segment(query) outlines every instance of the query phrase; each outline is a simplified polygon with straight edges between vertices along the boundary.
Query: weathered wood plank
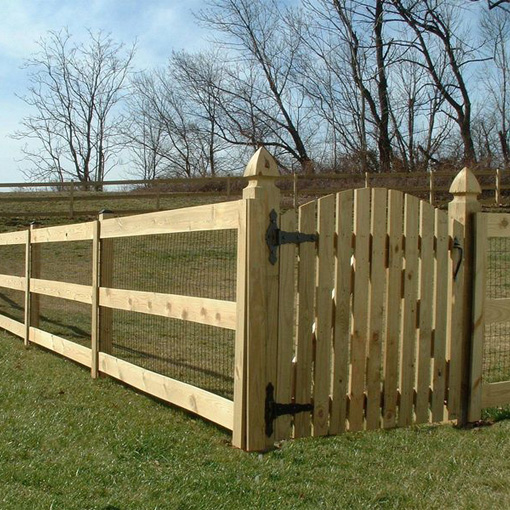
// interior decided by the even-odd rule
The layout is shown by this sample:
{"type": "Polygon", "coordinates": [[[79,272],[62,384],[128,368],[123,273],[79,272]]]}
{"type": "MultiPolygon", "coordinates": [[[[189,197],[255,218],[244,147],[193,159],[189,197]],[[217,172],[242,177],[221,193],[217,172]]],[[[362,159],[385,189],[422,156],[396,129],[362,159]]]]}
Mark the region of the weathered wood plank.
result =
{"type": "Polygon", "coordinates": [[[329,195],[318,200],[318,231],[319,235],[317,263],[317,295],[316,316],[314,380],[313,389],[314,408],[313,417],[313,436],[326,435],[329,430],[329,417],[331,374],[332,330],[332,323],[333,305],[332,294],[334,283],[332,276],[334,271],[334,261],[335,195],[329,195]]]}
{"type": "Polygon", "coordinates": [[[505,322],[510,321],[510,298],[499,298],[497,299],[487,299],[485,305],[485,323],[488,325],[496,323],[505,322]]]}
{"type": "Polygon", "coordinates": [[[29,338],[30,342],[37,344],[55,352],[63,356],[90,368],[91,364],[91,349],[81,345],[44,331],[30,326],[29,338]]]}
{"type": "Polygon", "coordinates": [[[60,242],[73,241],[79,241],[92,240],[94,222],[88,222],[82,223],[68,225],[39,228],[34,230],[31,242],[34,243],[60,242]]]}
{"type": "Polygon", "coordinates": [[[367,338],[369,277],[370,259],[369,247],[370,243],[370,189],[366,188],[354,191],[354,223],[355,239],[354,262],[354,284],[351,359],[351,373],[350,402],[348,418],[350,431],[361,430],[364,426],[365,375],[366,370],[367,338]]]}
{"type": "Polygon", "coordinates": [[[173,318],[235,330],[236,326],[236,303],[234,302],[203,298],[159,293],[106,288],[100,287],[99,292],[99,306],[173,318]]]}
{"type": "MultiPolygon", "coordinates": [[[[468,415],[469,422],[475,422],[481,419],[482,403],[482,390],[483,346],[486,322],[492,319],[489,312],[491,308],[486,301],[486,277],[488,250],[487,227],[487,216],[480,213],[475,215],[474,222],[474,274],[473,307],[471,357],[470,392],[468,415]]],[[[510,318],[510,298],[506,302],[508,307],[506,312],[510,318]]]]}
{"type": "Polygon", "coordinates": [[[400,191],[389,190],[388,195],[388,280],[386,296],[386,318],[384,364],[384,390],[383,423],[384,428],[393,428],[396,424],[396,413],[397,407],[399,362],[400,328],[401,324],[400,313],[402,302],[402,278],[403,256],[403,195],[400,191]]]}
{"type": "MultiPolygon", "coordinates": [[[[315,276],[316,266],[315,262],[316,248],[312,243],[303,243],[299,245],[298,274],[298,305],[296,359],[296,380],[295,401],[301,403],[311,403],[312,364],[313,356],[312,357],[315,294],[315,276]]],[[[316,201],[304,205],[299,208],[299,231],[308,234],[316,233],[316,201]]],[[[299,413],[295,418],[295,424],[294,431],[295,437],[305,437],[311,435],[310,424],[310,413],[299,413]]]]}
{"type": "Polygon", "coordinates": [[[24,291],[26,284],[26,278],[24,277],[14,276],[10,275],[0,274],[0,287],[7,288],[15,290],[24,291]]]}
{"type": "MultiPolygon", "coordinates": [[[[278,377],[276,389],[276,402],[292,402],[293,376],[294,336],[295,312],[295,282],[296,244],[286,244],[279,247],[279,287],[279,296],[280,300],[278,322],[278,377]]],[[[292,416],[286,415],[278,418],[275,424],[275,440],[287,439],[291,437],[292,416]]],[[[280,228],[285,231],[296,231],[296,214],[294,210],[289,210],[280,217],[280,228]]]]}
{"type": "Polygon", "coordinates": [[[24,323],[19,322],[12,319],[6,316],[0,315],[0,327],[22,338],[24,337],[25,331],[25,327],[24,323]]]}
{"type": "Polygon", "coordinates": [[[123,382],[148,394],[197,414],[229,430],[233,430],[233,403],[227,399],[190,385],[155,373],[101,352],[99,356],[99,368],[101,372],[123,382]]]}
{"type": "Polygon", "coordinates": [[[237,321],[235,339],[234,397],[232,445],[237,448],[246,449],[246,429],[247,425],[246,394],[247,382],[246,341],[247,295],[246,297],[247,283],[247,233],[246,229],[247,221],[247,201],[238,201],[240,220],[237,242],[237,267],[236,306],[237,321]]]}
{"type": "Polygon", "coordinates": [[[434,235],[435,227],[434,208],[425,202],[420,203],[420,231],[421,245],[419,275],[419,298],[420,302],[419,313],[419,326],[417,356],[417,385],[416,408],[416,423],[428,423],[430,418],[429,405],[429,398],[431,382],[432,356],[432,342],[434,283],[433,279],[434,269],[434,235]]]}
{"type": "Polygon", "coordinates": [[[402,312],[402,330],[401,343],[402,347],[401,360],[401,394],[398,418],[398,425],[402,427],[411,425],[413,421],[413,408],[416,362],[415,350],[416,346],[417,302],[417,296],[419,273],[418,233],[419,211],[419,199],[410,195],[405,195],[405,213],[404,222],[405,244],[404,293],[402,312]]]}
{"type": "Polygon", "coordinates": [[[460,255],[458,250],[452,249],[456,238],[462,247],[464,243],[463,235],[464,231],[463,226],[458,222],[453,219],[450,223],[451,249],[449,278],[448,333],[448,337],[450,341],[449,376],[448,405],[448,416],[450,420],[458,419],[459,415],[461,402],[461,386],[463,350],[464,327],[464,312],[463,308],[464,302],[463,296],[464,288],[463,284],[464,280],[464,262],[460,266],[455,280],[453,276],[460,255]]]}
{"type": "Polygon", "coordinates": [[[335,312],[334,319],[332,397],[330,424],[330,434],[337,434],[344,431],[346,427],[347,409],[347,395],[349,379],[350,331],[352,267],[351,262],[353,252],[352,248],[353,228],[353,211],[354,197],[353,190],[337,194],[336,231],[337,238],[336,245],[336,262],[335,273],[334,308],[335,312]]]}
{"type": "Polygon", "coordinates": [[[210,204],[174,210],[156,212],[139,215],[111,218],[103,221],[101,227],[101,239],[117,237],[135,236],[210,230],[235,229],[239,228],[239,204],[235,201],[216,204],[210,204]]]}
{"type": "Polygon", "coordinates": [[[372,240],[370,270],[368,345],[367,382],[367,398],[366,421],[367,429],[376,429],[380,427],[382,414],[381,407],[381,390],[382,386],[381,375],[381,359],[383,336],[384,301],[386,286],[386,263],[387,217],[387,189],[372,189],[371,228],[371,234],[372,240]]]}
{"type": "Polygon", "coordinates": [[[92,287],[87,285],[77,284],[57,281],[40,279],[36,278],[31,278],[30,285],[30,291],[33,293],[65,299],[88,304],[92,304],[92,287]]]}
{"type": "Polygon", "coordinates": [[[434,327],[434,341],[433,350],[434,364],[432,382],[433,386],[432,401],[432,421],[439,422],[444,421],[445,409],[444,403],[447,380],[447,367],[446,360],[448,339],[447,330],[448,285],[446,281],[449,269],[449,250],[448,217],[444,211],[436,210],[435,219],[436,257],[434,271],[435,288],[434,327]]]}
{"type": "Polygon", "coordinates": [[[26,240],[26,230],[21,231],[9,232],[0,234],[0,246],[7,245],[18,245],[25,244],[26,240]]]}
{"type": "Polygon", "coordinates": [[[486,213],[487,231],[487,237],[510,237],[510,214],[506,213],[486,213]]]}
{"type": "Polygon", "coordinates": [[[487,384],[483,384],[482,387],[481,406],[484,408],[501,406],[510,404],[510,381],[506,381],[502,382],[487,384]]]}

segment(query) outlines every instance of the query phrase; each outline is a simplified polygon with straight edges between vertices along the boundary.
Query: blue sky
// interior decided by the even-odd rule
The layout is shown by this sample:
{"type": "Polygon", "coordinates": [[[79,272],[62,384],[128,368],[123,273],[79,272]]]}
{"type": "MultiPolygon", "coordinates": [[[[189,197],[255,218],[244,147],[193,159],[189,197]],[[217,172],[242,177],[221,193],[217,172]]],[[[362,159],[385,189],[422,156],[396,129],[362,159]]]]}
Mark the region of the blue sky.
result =
{"type": "Polygon", "coordinates": [[[204,42],[205,35],[194,23],[192,11],[203,7],[203,0],[0,0],[0,182],[22,182],[26,179],[20,171],[27,163],[16,161],[22,158],[21,143],[8,137],[19,127],[20,120],[29,112],[28,108],[15,94],[23,95],[27,89],[26,71],[22,69],[23,61],[37,50],[37,41],[49,31],[67,27],[72,35],[79,38],[85,35],[87,28],[93,31],[102,30],[111,34],[114,40],[130,45],[137,40],[137,51],[134,63],[136,69],[150,68],[164,64],[173,50],[187,49],[192,50],[199,48],[204,42]]]}

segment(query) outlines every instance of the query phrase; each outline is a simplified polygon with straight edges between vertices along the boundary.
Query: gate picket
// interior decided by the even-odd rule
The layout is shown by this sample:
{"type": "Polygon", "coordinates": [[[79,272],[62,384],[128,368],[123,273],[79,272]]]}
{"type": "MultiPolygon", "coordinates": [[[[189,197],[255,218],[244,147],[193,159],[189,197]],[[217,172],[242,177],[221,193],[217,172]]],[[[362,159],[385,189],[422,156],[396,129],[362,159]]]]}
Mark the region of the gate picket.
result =
{"type": "MultiPolygon", "coordinates": [[[[279,251],[279,296],[280,302],[278,318],[278,350],[277,355],[278,377],[275,394],[276,402],[290,403],[292,398],[293,373],[294,335],[295,287],[294,289],[296,245],[291,243],[280,246],[279,251]]],[[[290,415],[285,415],[278,418],[275,424],[275,440],[291,438],[291,429],[292,421],[290,415]]],[[[289,210],[280,217],[280,228],[285,231],[296,231],[295,211],[289,210]]]]}
{"type": "Polygon", "coordinates": [[[386,318],[384,372],[384,389],[383,424],[384,428],[391,428],[395,426],[396,422],[397,398],[398,394],[399,345],[401,320],[400,322],[400,313],[402,302],[402,287],[403,223],[403,194],[397,191],[390,190],[388,204],[388,283],[386,297],[386,318]]]}
{"type": "Polygon", "coordinates": [[[370,188],[356,190],[354,194],[354,219],[355,237],[354,260],[354,287],[353,304],[351,374],[350,402],[348,418],[350,430],[362,430],[364,423],[365,377],[366,367],[367,331],[367,309],[369,282],[370,209],[370,188]]]}
{"type": "Polygon", "coordinates": [[[417,377],[416,416],[416,423],[425,423],[429,421],[429,394],[431,378],[431,361],[433,304],[433,283],[432,278],[434,266],[434,208],[426,202],[420,202],[420,230],[421,248],[420,252],[419,311],[419,319],[417,377]]]}
{"type": "Polygon", "coordinates": [[[386,189],[372,189],[371,227],[372,245],[371,258],[369,303],[368,358],[367,369],[367,409],[366,413],[367,429],[376,429],[380,427],[381,419],[381,351],[383,339],[382,333],[384,308],[384,296],[386,284],[386,268],[384,263],[385,257],[386,239],[387,193],[386,189]]]}
{"type": "Polygon", "coordinates": [[[330,435],[345,431],[347,412],[347,394],[349,379],[350,333],[350,324],[352,269],[351,260],[353,252],[352,248],[353,228],[353,203],[354,197],[353,190],[337,194],[336,231],[337,240],[336,247],[335,286],[334,297],[335,304],[333,358],[332,405],[330,423],[330,435]]]}
{"type": "Polygon", "coordinates": [[[414,385],[415,377],[415,359],[417,312],[418,263],[419,257],[418,244],[419,201],[415,196],[405,195],[405,213],[404,224],[405,244],[404,253],[405,257],[404,280],[404,298],[402,316],[402,334],[401,343],[402,347],[401,366],[401,390],[398,420],[398,425],[402,427],[411,425],[413,418],[414,385]]]}
{"type": "MultiPolygon", "coordinates": [[[[299,255],[298,262],[298,301],[296,355],[296,378],[295,401],[299,403],[307,403],[311,402],[313,332],[315,297],[315,268],[316,248],[313,243],[304,243],[299,245],[298,251],[299,255]]],[[[316,202],[311,202],[299,207],[299,231],[305,233],[316,233],[316,202]]],[[[310,435],[310,413],[300,413],[295,416],[294,427],[294,437],[305,437],[310,435]]]]}
{"type": "Polygon", "coordinates": [[[328,433],[329,409],[329,402],[331,375],[332,327],[332,294],[334,282],[332,276],[334,268],[334,227],[335,195],[330,195],[318,200],[318,229],[320,233],[318,245],[317,270],[317,294],[315,336],[315,353],[313,393],[314,397],[313,430],[314,436],[324,435],[328,433]]]}
{"type": "Polygon", "coordinates": [[[433,325],[434,323],[434,331],[433,354],[434,359],[432,405],[432,421],[437,422],[443,420],[445,411],[444,405],[446,386],[446,362],[447,340],[447,320],[448,286],[444,282],[444,278],[448,271],[448,261],[449,257],[448,250],[448,220],[446,215],[441,211],[435,210],[435,219],[436,256],[435,267],[435,303],[433,325]]]}

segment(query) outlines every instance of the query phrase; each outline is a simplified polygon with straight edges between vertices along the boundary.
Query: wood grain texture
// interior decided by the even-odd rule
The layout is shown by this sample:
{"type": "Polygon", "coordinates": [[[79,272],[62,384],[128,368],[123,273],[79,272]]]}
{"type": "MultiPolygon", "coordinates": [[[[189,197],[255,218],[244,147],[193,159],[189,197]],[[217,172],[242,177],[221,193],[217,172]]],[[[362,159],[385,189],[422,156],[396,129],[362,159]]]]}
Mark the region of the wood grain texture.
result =
{"type": "Polygon", "coordinates": [[[313,421],[313,436],[326,435],[329,430],[329,416],[331,375],[332,325],[333,303],[332,294],[334,283],[332,276],[334,272],[334,231],[335,195],[330,195],[319,199],[318,204],[318,235],[319,233],[317,264],[317,301],[316,308],[315,353],[313,395],[314,402],[313,421]]]}
{"type": "Polygon", "coordinates": [[[160,293],[105,288],[101,287],[99,291],[99,303],[101,307],[105,307],[179,319],[234,330],[236,329],[237,313],[235,302],[160,293]]]}
{"type": "Polygon", "coordinates": [[[135,236],[185,232],[230,229],[237,229],[239,225],[239,204],[235,201],[216,204],[211,204],[174,210],[156,212],[139,215],[111,218],[103,221],[101,227],[101,239],[117,237],[135,236]]]}
{"type": "Polygon", "coordinates": [[[24,291],[26,284],[26,279],[27,278],[23,277],[1,274],[0,277],[0,287],[7,288],[15,290],[24,291]]]}
{"type": "Polygon", "coordinates": [[[418,234],[419,210],[419,199],[406,194],[405,199],[405,211],[404,224],[405,242],[404,295],[402,311],[402,319],[401,342],[402,349],[401,356],[401,373],[400,388],[401,394],[398,417],[398,425],[402,427],[409,426],[413,421],[413,405],[415,384],[416,360],[416,336],[419,269],[418,234]]]}
{"type": "Polygon", "coordinates": [[[366,429],[378,429],[381,424],[381,398],[382,382],[381,378],[382,368],[381,364],[382,355],[383,329],[386,282],[386,270],[387,210],[387,189],[372,189],[371,226],[371,250],[370,273],[368,334],[367,389],[366,429]]]}
{"type": "Polygon", "coordinates": [[[386,301],[385,349],[384,358],[384,385],[383,424],[384,428],[393,428],[396,424],[397,400],[397,394],[399,383],[400,330],[401,325],[402,287],[403,245],[403,193],[391,189],[388,193],[388,267],[386,301]]]}
{"type": "Polygon", "coordinates": [[[14,232],[0,233],[0,245],[18,245],[25,244],[26,240],[26,231],[18,231],[14,232]]]}
{"type": "Polygon", "coordinates": [[[36,328],[32,327],[30,329],[29,338],[30,342],[37,344],[85,366],[91,368],[91,349],[36,328]]]}
{"type": "Polygon", "coordinates": [[[148,394],[197,414],[229,430],[233,430],[233,405],[232,401],[179,381],[161,375],[142,368],[104,353],[99,353],[99,368],[101,372],[123,382],[148,394]]]}
{"type": "Polygon", "coordinates": [[[45,280],[36,278],[31,278],[30,285],[30,289],[32,293],[55,297],[83,303],[88,304],[92,304],[92,286],[49,280],[45,280]]]}
{"type": "Polygon", "coordinates": [[[39,228],[34,231],[31,242],[34,243],[61,242],[72,241],[79,241],[92,240],[93,234],[93,228],[94,222],[88,222],[82,223],[68,225],[39,228]]]}
{"type": "Polygon", "coordinates": [[[334,295],[334,323],[332,397],[330,424],[330,434],[336,434],[345,431],[347,414],[347,397],[349,381],[350,337],[350,323],[352,290],[351,286],[352,280],[352,260],[353,216],[354,194],[352,190],[337,194],[336,225],[336,233],[337,239],[336,248],[335,286],[334,295]]]}

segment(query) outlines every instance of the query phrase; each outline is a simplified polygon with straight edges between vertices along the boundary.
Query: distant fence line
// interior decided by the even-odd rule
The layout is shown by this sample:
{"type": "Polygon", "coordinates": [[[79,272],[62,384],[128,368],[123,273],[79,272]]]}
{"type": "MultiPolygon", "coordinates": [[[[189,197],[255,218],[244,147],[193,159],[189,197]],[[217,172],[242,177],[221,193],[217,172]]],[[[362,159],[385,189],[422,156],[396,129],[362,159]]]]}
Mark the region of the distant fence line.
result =
{"type": "MultiPolygon", "coordinates": [[[[228,198],[240,195],[247,180],[242,176],[211,176],[194,178],[138,179],[82,182],[74,181],[57,182],[53,181],[22,183],[0,183],[0,188],[28,189],[30,191],[0,193],[0,203],[15,202],[44,202],[49,200],[69,203],[66,211],[43,213],[48,216],[67,216],[72,219],[77,214],[83,215],[96,214],[98,211],[75,211],[76,202],[97,200],[106,197],[110,200],[146,199],[152,202],[154,210],[158,211],[163,208],[161,202],[163,197],[183,195],[203,196],[220,194],[228,198]],[[133,190],[107,192],[105,187],[133,186],[133,190]],[[31,192],[35,188],[52,188],[49,192],[31,192]]],[[[455,171],[437,171],[414,173],[372,173],[356,174],[348,173],[322,174],[295,174],[281,175],[277,180],[283,196],[291,199],[293,208],[297,208],[301,199],[319,197],[335,191],[364,187],[384,187],[404,191],[429,201],[432,205],[439,206],[446,204],[449,200],[448,194],[451,183],[456,175],[455,171]]],[[[499,169],[473,172],[480,181],[483,194],[481,202],[486,206],[501,206],[510,205],[510,197],[505,196],[510,187],[510,178],[499,169]]],[[[20,216],[33,216],[37,211],[15,213],[20,216]]],[[[124,210],[116,212],[135,213],[137,209],[124,210]]],[[[8,214],[0,212],[0,217],[8,214]]]]}

